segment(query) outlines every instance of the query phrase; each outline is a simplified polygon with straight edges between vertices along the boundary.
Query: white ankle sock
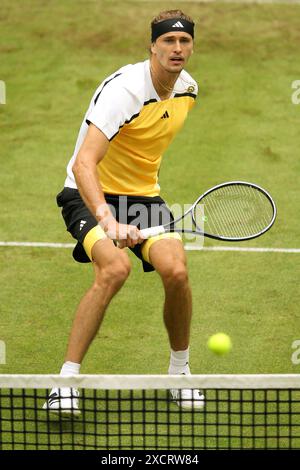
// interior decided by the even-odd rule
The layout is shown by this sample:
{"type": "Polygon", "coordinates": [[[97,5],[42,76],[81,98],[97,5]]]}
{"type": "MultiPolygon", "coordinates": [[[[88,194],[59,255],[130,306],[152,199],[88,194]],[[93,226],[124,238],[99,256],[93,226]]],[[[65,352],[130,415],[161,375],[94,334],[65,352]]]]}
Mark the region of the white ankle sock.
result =
{"type": "Polygon", "coordinates": [[[60,374],[62,376],[68,376],[75,375],[79,374],[80,370],[80,364],[69,361],[68,361],[64,363],[61,369],[60,374]]]}
{"type": "Polygon", "coordinates": [[[185,349],[187,350],[181,351],[173,351],[171,348],[170,362],[168,374],[184,374],[189,375],[190,373],[189,362],[189,348],[185,349]]]}

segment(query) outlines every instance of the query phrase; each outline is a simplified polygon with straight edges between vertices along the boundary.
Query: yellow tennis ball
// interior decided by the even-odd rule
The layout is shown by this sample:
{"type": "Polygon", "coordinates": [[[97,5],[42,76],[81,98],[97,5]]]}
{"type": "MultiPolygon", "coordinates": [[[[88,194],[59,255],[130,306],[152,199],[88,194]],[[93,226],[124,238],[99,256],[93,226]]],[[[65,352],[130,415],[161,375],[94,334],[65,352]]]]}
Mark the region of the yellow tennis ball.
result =
{"type": "Polygon", "coordinates": [[[221,355],[226,354],[231,350],[232,346],[231,340],[229,336],[227,334],[223,333],[218,333],[209,337],[207,344],[208,348],[213,352],[216,354],[221,355]]]}

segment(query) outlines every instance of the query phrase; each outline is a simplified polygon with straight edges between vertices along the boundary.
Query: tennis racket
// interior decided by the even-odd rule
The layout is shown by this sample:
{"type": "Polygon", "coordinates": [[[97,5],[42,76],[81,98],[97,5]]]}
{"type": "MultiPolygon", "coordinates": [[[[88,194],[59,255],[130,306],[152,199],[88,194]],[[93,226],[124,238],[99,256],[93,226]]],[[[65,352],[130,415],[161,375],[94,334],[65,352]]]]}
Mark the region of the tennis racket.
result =
{"type": "Polygon", "coordinates": [[[256,184],[240,181],[233,181],[223,183],[213,187],[202,194],[186,212],[179,218],[167,224],[148,228],[140,230],[145,239],[164,233],[172,232],[191,233],[219,240],[230,241],[238,241],[249,240],[260,236],[269,230],[272,226],[276,217],[276,207],[272,198],[268,192],[256,184]],[[187,229],[175,226],[181,221],[190,214],[192,221],[192,229],[187,229]]]}

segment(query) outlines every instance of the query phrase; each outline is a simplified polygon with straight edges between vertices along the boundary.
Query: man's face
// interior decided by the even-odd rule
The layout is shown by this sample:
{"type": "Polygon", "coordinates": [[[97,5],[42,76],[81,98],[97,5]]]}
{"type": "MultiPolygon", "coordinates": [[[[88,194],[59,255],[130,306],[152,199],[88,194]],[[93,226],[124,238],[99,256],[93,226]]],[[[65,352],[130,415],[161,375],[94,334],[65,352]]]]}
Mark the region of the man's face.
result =
{"type": "Polygon", "coordinates": [[[167,33],[160,36],[157,39],[151,46],[151,51],[153,56],[166,71],[173,73],[179,73],[183,69],[189,58],[193,50],[193,39],[190,34],[183,32],[177,31],[167,33]]]}

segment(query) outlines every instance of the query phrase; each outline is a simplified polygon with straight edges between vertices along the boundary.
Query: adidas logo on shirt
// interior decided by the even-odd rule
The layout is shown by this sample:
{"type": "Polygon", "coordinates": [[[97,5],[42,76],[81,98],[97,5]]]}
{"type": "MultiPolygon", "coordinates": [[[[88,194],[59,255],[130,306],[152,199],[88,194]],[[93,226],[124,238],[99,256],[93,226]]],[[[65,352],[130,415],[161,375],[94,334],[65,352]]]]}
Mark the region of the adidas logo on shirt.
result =
{"type": "Polygon", "coordinates": [[[179,21],[177,22],[173,25],[171,26],[174,27],[184,28],[183,24],[179,21]]]}
{"type": "Polygon", "coordinates": [[[169,118],[169,115],[167,110],[163,115],[162,117],[161,115],[161,119],[164,119],[169,118]]]}
{"type": "Polygon", "coordinates": [[[85,220],[81,220],[80,223],[80,232],[84,226],[87,222],[85,220]]]}

